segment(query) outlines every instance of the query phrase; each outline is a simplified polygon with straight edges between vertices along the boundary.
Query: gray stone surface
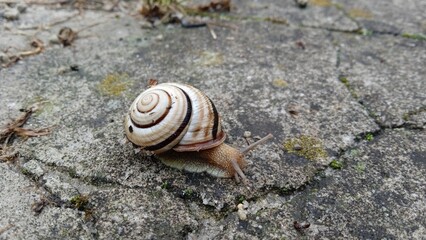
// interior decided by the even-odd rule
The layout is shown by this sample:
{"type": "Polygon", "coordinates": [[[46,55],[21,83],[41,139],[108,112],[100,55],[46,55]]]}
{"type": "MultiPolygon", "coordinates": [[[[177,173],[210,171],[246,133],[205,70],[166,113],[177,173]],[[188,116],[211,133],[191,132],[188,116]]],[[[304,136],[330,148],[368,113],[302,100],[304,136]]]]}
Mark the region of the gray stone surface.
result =
{"type": "Polygon", "coordinates": [[[236,211],[218,224],[205,224],[198,233],[193,235],[196,238],[205,235],[212,235],[219,239],[225,238],[262,239],[298,239],[302,238],[341,239],[423,239],[426,233],[424,216],[426,212],[425,197],[426,155],[426,146],[422,143],[426,141],[425,131],[398,130],[387,130],[381,135],[370,142],[364,142],[356,145],[341,157],[344,167],[340,170],[328,169],[317,176],[307,188],[300,191],[290,193],[286,196],[281,196],[275,193],[270,193],[263,197],[249,202],[247,210],[247,221],[239,220],[236,211]],[[293,221],[310,223],[310,227],[302,231],[296,231],[293,226],[293,221]]]}
{"type": "Polygon", "coordinates": [[[358,36],[342,39],[339,35],[340,49],[340,62],[339,69],[342,78],[344,78],[348,87],[359,101],[361,103],[369,109],[370,113],[377,121],[381,125],[389,127],[407,124],[417,127],[423,127],[426,122],[424,115],[426,104],[426,71],[424,67],[426,60],[426,48],[425,41],[387,36],[376,36],[372,37],[358,36]]]}
{"type": "Polygon", "coordinates": [[[85,224],[82,215],[79,211],[69,208],[58,207],[51,203],[48,197],[51,194],[38,186],[12,165],[2,163],[0,166],[1,181],[0,188],[1,198],[0,205],[1,211],[0,213],[1,239],[36,239],[68,236],[67,237],[76,238],[91,239],[90,231],[88,231],[89,225],[85,224]],[[42,209],[42,213],[37,215],[32,209],[38,204],[45,201],[46,206],[42,209]]]}
{"type": "MultiPolygon", "coordinates": [[[[371,35],[356,30],[368,27],[348,10],[358,6],[319,0],[309,2],[307,9],[299,9],[293,1],[250,2],[234,1],[233,11],[223,20],[230,28],[211,25],[218,38],[213,38],[207,28],[186,29],[176,25],[161,25],[154,29],[146,29],[142,18],[126,12],[132,2],[121,3],[119,12],[85,10],[78,16],[75,7],[69,6],[58,9],[30,4],[17,21],[1,21],[0,50],[10,58],[19,51],[31,49],[30,41],[35,34],[46,46],[41,54],[23,58],[15,64],[0,69],[0,122],[5,123],[21,114],[18,110],[39,102],[41,107],[26,123],[25,128],[54,127],[51,134],[37,138],[14,138],[10,147],[19,152],[19,160],[0,163],[0,192],[3,197],[0,201],[0,238],[54,238],[203,239],[362,238],[406,238],[419,239],[426,234],[422,217],[425,212],[424,185],[425,120],[424,41],[396,36],[375,29],[371,35]],[[227,143],[240,148],[271,132],[275,138],[247,155],[248,166],[245,171],[252,185],[249,189],[237,184],[231,179],[218,179],[207,175],[183,172],[164,166],[153,156],[135,150],[132,145],[124,143],[123,117],[134,98],[144,89],[151,78],[192,84],[201,89],[214,101],[223,119],[223,125],[228,134],[227,143]],[[78,38],[68,47],[59,46],[52,39],[64,25],[78,31],[78,38]],[[294,221],[306,221],[312,224],[307,230],[297,231],[293,226],[294,221]],[[344,163],[342,170],[334,170],[327,165],[334,160],[344,163]],[[295,148],[316,150],[308,154],[295,148]],[[288,147],[292,141],[298,141],[297,146],[288,147]],[[249,138],[244,137],[246,131],[252,132],[249,138]]],[[[400,32],[421,33],[422,15],[408,24],[404,15],[388,15],[390,24],[406,23],[400,32]]],[[[396,3],[373,11],[401,11],[396,3]]],[[[403,8],[418,9],[422,3],[413,1],[403,8]]]]}
{"type": "Polygon", "coordinates": [[[413,34],[426,34],[426,14],[424,10],[426,7],[426,2],[422,1],[411,0],[407,1],[403,0],[398,0],[390,2],[386,1],[375,2],[366,0],[355,1],[347,0],[335,0],[334,2],[346,12],[348,16],[358,23],[361,27],[375,32],[389,34],[400,34],[404,33],[413,34]]]}

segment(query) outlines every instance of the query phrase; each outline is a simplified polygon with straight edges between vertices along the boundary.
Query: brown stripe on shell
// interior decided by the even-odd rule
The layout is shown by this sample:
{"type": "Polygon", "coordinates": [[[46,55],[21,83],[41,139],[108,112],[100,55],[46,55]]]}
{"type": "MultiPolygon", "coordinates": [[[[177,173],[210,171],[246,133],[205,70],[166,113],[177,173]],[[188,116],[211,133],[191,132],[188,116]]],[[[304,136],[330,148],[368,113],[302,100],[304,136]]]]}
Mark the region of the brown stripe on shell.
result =
{"type": "MultiPolygon", "coordinates": [[[[140,111],[140,109],[138,107],[138,103],[136,104],[136,108],[139,112],[144,113],[145,113],[149,112],[157,106],[158,105],[153,105],[153,106],[152,108],[145,111],[140,111]]],[[[160,97],[157,93],[154,92],[149,94],[153,94],[156,95],[159,100],[160,97]]],[[[159,89],[162,91],[165,91],[163,90],[159,89]]],[[[170,100],[170,97],[169,98],[170,100]]]]}
{"type": "Polygon", "coordinates": [[[187,126],[190,122],[191,117],[192,113],[192,104],[190,99],[188,95],[183,89],[179,88],[184,94],[187,100],[188,105],[187,106],[187,112],[184,119],[178,129],[166,139],[158,144],[146,147],[144,148],[147,150],[151,151],[155,151],[160,149],[166,146],[172,142],[178,137],[180,136],[183,131],[187,126]]]}
{"type": "MultiPolygon", "coordinates": [[[[149,124],[142,125],[137,123],[133,120],[131,113],[130,115],[130,119],[133,125],[134,125],[139,128],[148,128],[153,126],[157,124],[163,120],[167,115],[168,114],[172,104],[172,100],[169,94],[165,91],[160,89],[160,90],[165,92],[167,95],[169,99],[169,105],[166,109],[166,110],[161,117],[149,124]]],[[[147,112],[143,112],[141,113],[145,113],[147,112]]]]}
{"type": "Polygon", "coordinates": [[[219,122],[219,115],[215,106],[209,97],[208,99],[210,102],[213,110],[214,116],[214,125],[213,123],[212,133],[213,139],[216,139],[217,135],[219,128],[218,130],[219,122]]]}

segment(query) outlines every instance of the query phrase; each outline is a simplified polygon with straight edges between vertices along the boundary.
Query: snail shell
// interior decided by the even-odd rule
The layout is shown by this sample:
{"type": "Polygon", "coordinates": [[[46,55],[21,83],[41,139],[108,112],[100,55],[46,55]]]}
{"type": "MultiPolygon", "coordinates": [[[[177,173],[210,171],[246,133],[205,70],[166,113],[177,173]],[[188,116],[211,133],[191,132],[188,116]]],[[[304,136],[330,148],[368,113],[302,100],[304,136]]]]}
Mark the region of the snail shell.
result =
{"type": "Polygon", "coordinates": [[[143,92],[135,99],[130,108],[125,120],[125,128],[127,137],[130,141],[146,150],[159,154],[172,149],[179,152],[195,151],[199,151],[216,147],[224,142],[226,135],[222,130],[220,117],[212,101],[203,93],[199,90],[189,85],[174,83],[165,83],[156,85],[143,92]]]}

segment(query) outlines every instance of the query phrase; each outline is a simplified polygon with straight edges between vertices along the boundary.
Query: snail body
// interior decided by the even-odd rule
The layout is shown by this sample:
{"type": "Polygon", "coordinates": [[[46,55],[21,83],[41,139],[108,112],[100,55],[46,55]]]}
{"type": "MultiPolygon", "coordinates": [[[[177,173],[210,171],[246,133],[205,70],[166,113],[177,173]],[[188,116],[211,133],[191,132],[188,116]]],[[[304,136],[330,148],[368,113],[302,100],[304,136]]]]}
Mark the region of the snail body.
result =
{"type": "Polygon", "coordinates": [[[243,154],[250,149],[243,151],[234,148],[224,143],[226,136],[222,129],[220,117],[214,104],[206,95],[196,88],[190,85],[175,83],[162,83],[151,87],[139,95],[133,102],[125,119],[125,130],[127,138],[134,144],[145,150],[151,151],[165,164],[172,167],[193,172],[206,172],[217,177],[235,177],[238,181],[240,176],[246,184],[247,180],[242,170],[246,165],[243,154]]]}

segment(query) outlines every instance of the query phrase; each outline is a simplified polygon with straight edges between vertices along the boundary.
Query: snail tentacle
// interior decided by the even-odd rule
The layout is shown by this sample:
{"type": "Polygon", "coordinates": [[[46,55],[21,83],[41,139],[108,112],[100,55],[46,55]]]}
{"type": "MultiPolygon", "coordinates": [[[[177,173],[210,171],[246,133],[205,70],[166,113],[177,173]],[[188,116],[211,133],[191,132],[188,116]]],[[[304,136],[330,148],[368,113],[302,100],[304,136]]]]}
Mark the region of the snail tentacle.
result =
{"type": "Polygon", "coordinates": [[[234,169],[238,175],[237,174],[237,178],[238,176],[242,178],[243,183],[246,185],[248,185],[249,181],[245,175],[242,171],[240,167],[235,159],[231,159],[231,163],[234,169]]]}
{"type": "Polygon", "coordinates": [[[268,135],[257,141],[242,149],[239,151],[243,154],[247,154],[246,153],[252,150],[259,145],[264,143],[268,140],[274,137],[273,136],[272,134],[268,134],[268,135]]]}

